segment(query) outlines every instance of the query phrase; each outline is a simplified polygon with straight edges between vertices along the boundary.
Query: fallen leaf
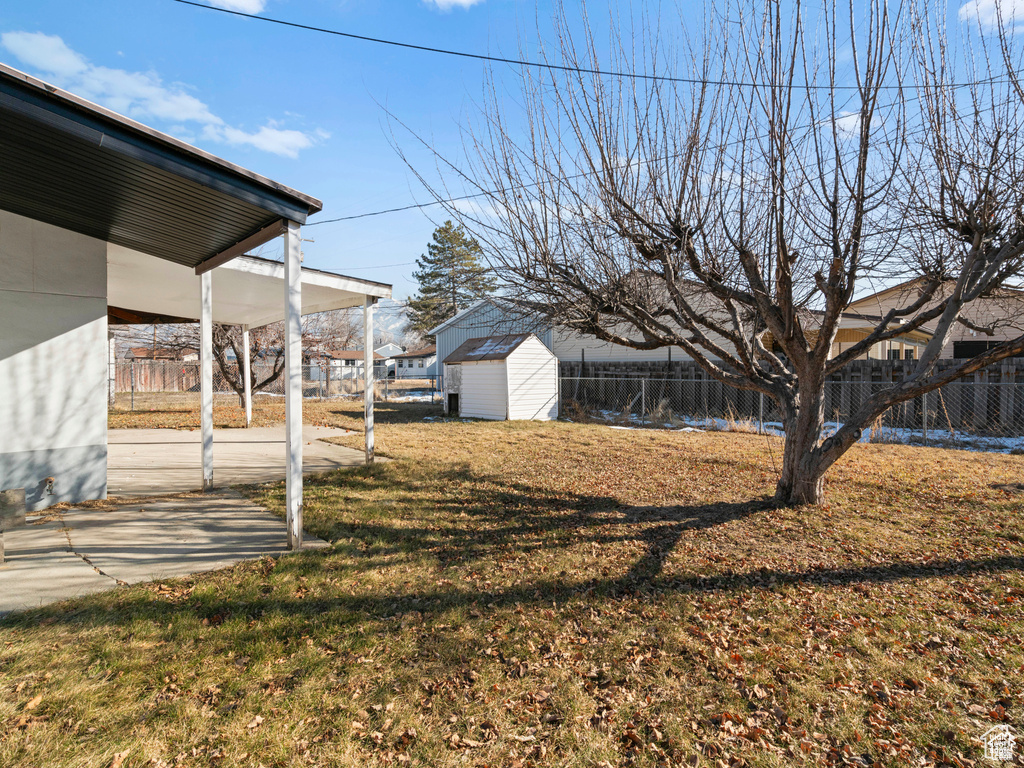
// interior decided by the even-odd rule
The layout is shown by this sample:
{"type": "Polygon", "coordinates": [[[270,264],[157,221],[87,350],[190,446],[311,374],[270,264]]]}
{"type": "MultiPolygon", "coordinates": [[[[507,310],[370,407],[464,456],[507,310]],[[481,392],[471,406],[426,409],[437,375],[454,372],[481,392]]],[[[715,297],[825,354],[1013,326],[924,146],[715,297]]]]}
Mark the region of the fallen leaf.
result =
{"type": "Polygon", "coordinates": [[[25,706],[25,711],[31,711],[39,706],[43,699],[43,695],[38,695],[29,701],[25,706]]]}

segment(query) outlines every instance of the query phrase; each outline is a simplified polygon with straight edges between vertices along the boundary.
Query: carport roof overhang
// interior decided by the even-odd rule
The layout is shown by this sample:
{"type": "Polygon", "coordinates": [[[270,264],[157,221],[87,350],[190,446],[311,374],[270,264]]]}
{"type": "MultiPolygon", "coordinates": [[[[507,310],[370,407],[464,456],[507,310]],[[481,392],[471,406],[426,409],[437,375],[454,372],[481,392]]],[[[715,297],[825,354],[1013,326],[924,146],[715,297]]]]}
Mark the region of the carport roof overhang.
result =
{"type": "Polygon", "coordinates": [[[308,216],[321,210],[321,201],[272,181],[0,63],[0,208],[195,269],[224,252],[235,256],[240,242],[247,250],[282,233],[278,223],[285,219],[304,224],[308,216]]]}
{"type": "MultiPolygon", "coordinates": [[[[138,313],[138,322],[196,321],[202,314],[195,270],[119,246],[108,248],[108,304],[116,318],[118,310],[129,310],[125,314],[138,313]]],[[[284,264],[252,256],[241,256],[212,271],[212,318],[214,322],[255,328],[284,319],[284,264]]],[[[301,313],[307,314],[364,305],[366,299],[390,298],[392,286],[314,269],[301,268],[301,313]]]]}

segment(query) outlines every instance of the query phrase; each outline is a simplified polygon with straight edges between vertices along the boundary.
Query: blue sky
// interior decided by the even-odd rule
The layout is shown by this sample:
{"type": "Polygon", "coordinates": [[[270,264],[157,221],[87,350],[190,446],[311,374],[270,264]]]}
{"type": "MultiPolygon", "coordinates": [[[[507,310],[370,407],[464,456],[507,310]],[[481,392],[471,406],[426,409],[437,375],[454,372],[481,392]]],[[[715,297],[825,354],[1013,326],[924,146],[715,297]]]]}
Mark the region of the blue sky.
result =
{"type": "MultiPolygon", "coordinates": [[[[63,0],[35,0],[0,4],[0,61],[22,69],[323,200],[325,209],[314,221],[430,201],[429,197],[390,146],[384,105],[447,157],[458,157],[461,148],[460,125],[476,115],[486,67],[480,62],[382,46],[273,25],[162,0],[107,0],[97,3],[63,0]]],[[[522,43],[531,56],[550,22],[551,2],[521,3],[509,0],[205,0],[216,5],[317,26],[438,47],[517,57],[522,43]]],[[[433,208],[306,228],[303,235],[316,241],[304,244],[307,265],[393,283],[398,299],[415,291],[412,263],[424,250],[441,209],[433,208]]],[[[662,12],[663,33],[679,22],[675,2],[666,0],[662,12]]],[[[609,8],[631,6],[596,0],[588,4],[593,19],[605,18],[609,8]]],[[[417,163],[428,169],[432,164],[407,135],[400,138],[417,163]]],[[[984,18],[998,0],[970,0],[967,6],[984,18]]],[[[690,4],[682,4],[684,17],[700,16],[690,4]]],[[[1001,0],[1010,7],[1024,6],[1024,0],[1001,0]]]]}
{"type": "MultiPolygon", "coordinates": [[[[0,4],[0,60],[323,200],[324,213],[315,218],[332,218],[427,201],[429,197],[390,146],[382,104],[443,151],[455,152],[461,144],[459,127],[481,96],[485,69],[482,64],[296,30],[183,5],[169,0],[105,0],[99,3],[37,0],[0,4]]],[[[535,36],[534,12],[542,16],[550,10],[508,0],[410,0],[392,3],[360,0],[210,0],[210,4],[376,37],[500,55],[517,56],[521,31],[532,48],[535,36]]],[[[435,223],[422,212],[414,211],[304,229],[306,265],[394,283],[397,298],[415,291],[411,262],[424,251],[435,223]]]]}

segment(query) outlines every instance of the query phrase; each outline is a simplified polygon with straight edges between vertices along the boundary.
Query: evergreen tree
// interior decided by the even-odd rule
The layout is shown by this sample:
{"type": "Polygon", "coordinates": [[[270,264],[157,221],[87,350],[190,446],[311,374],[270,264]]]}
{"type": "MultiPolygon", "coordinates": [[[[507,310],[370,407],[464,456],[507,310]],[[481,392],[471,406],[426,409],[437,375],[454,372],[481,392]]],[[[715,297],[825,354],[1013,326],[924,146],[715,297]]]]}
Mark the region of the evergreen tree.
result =
{"type": "Polygon", "coordinates": [[[466,233],[462,226],[447,221],[435,230],[426,252],[417,261],[417,271],[413,273],[420,286],[415,296],[409,300],[409,329],[424,334],[479,299],[493,292],[497,284],[481,261],[482,250],[478,242],[466,233]]]}

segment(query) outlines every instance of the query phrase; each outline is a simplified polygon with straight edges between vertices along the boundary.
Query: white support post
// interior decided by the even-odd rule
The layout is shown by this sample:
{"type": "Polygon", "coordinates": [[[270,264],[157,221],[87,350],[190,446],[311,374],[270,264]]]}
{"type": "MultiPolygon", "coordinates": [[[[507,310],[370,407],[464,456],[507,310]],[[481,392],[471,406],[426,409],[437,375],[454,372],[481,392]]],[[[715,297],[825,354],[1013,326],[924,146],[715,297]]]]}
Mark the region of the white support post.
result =
{"type": "Polygon", "coordinates": [[[112,409],[116,403],[116,341],[113,332],[108,330],[108,404],[112,409]]]}
{"type": "Polygon", "coordinates": [[[208,491],[213,489],[213,368],[212,313],[212,272],[205,272],[200,277],[201,308],[200,325],[201,433],[202,448],[203,490],[208,491]]]}
{"type": "Polygon", "coordinates": [[[374,464],[374,402],[373,331],[373,310],[374,298],[365,295],[364,302],[364,423],[365,449],[365,461],[367,465],[374,464]]]}
{"type": "Polygon", "coordinates": [[[242,365],[244,398],[244,402],[246,425],[247,428],[251,426],[252,416],[252,388],[250,354],[250,334],[248,325],[242,325],[242,352],[243,356],[242,365]]]}
{"type": "Polygon", "coordinates": [[[302,548],[303,525],[302,516],[302,422],[301,270],[300,229],[297,223],[288,220],[284,234],[285,296],[285,384],[287,466],[286,481],[286,519],[288,548],[294,550],[302,548]]]}

